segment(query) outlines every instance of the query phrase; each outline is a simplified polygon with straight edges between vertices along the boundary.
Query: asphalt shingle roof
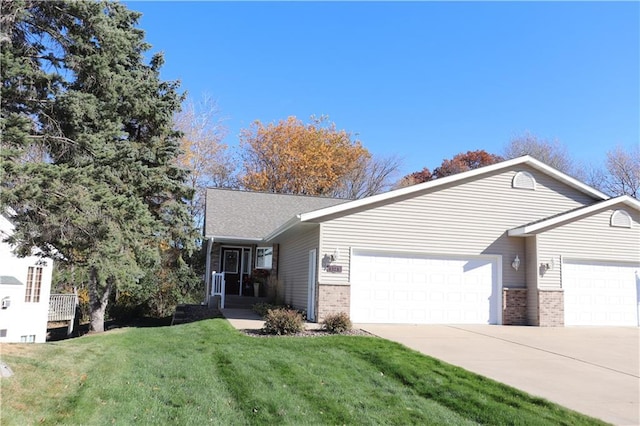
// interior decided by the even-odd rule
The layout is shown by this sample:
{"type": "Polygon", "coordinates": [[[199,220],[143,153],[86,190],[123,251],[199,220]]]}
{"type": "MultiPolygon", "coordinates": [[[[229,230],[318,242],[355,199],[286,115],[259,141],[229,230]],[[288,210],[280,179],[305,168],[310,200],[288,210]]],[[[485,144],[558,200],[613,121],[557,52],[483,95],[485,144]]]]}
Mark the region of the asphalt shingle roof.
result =
{"type": "Polygon", "coordinates": [[[298,214],[305,213],[347,202],[351,200],[330,198],[243,191],[225,189],[209,188],[206,195],[206,207],[204,236],[210,237],[262,238],[298,214]]]}

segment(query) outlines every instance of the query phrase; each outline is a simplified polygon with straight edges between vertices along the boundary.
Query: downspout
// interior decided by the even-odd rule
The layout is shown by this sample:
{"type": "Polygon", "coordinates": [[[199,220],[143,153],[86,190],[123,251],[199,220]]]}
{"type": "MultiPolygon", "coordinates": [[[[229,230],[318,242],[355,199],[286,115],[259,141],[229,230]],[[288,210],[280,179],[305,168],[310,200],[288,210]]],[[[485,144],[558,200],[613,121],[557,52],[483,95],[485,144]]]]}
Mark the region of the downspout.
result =
{"type": "Polygon", "coordinates": [[[205,272],[205,303],[208,304],[211,291],[211,253],[213,242],[214,237],[210,237],[212,238],[207,239],[206,262],[205,260],[206,265],[205,272]]]}

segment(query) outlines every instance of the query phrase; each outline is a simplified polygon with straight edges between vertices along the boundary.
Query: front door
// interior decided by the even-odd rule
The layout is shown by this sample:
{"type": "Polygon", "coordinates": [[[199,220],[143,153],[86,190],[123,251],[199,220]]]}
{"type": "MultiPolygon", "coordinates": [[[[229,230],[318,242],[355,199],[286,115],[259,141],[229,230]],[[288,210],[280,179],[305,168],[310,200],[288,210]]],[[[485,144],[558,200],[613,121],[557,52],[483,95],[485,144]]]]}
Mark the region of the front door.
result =
{"type": "Polygon", "coordinates": [[[222,270],[225,274],[225,294],[230,295],[240,295],[240,256],[241,250],[237,248],[222,248],[222,270]]]}

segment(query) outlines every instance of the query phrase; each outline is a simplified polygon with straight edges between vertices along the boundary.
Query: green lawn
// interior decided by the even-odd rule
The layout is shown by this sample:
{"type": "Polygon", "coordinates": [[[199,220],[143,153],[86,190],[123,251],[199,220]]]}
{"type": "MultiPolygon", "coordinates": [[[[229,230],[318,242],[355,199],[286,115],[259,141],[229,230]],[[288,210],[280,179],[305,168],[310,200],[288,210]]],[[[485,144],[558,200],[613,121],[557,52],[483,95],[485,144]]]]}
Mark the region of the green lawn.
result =
{"type": "Polygon", "coordinates": [[[235,330],[222,318],[172,327],[119,329],[104,334],[39,345],[2,345],[2,360],[10,365],[16,375],[1,380],[2,406],[0,421],[3,425],[45,424],[173,424],[180,425],[221,424],[225,425],[256,424],[454,424],[540,424],[602,424],[597,421],[463,370],[421,355],[400,345],[377,338],[349,336],[261,338],[247,336],[235,330]]]}

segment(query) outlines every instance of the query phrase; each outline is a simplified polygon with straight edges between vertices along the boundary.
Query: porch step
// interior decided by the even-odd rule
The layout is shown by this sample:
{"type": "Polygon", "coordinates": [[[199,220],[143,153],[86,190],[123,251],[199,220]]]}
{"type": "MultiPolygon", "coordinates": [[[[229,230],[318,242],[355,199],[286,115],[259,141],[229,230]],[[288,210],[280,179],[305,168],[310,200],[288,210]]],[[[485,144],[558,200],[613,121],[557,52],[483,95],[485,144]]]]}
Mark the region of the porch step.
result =
{"type": "Polygon", "coordinates": [[[254,297],[246,296],[227,295],[225,298],[225,309],[251,309],[254,304],[261,303],[265,303],[269,300],[265,297],[254,297]]]}
{"type": "Polygon", "coordinates": [[[171,325],[175,325],[193,322],[205,319],[216,318],[220,318],[223,316],[218,308],[210,308],[205,305],[197,305],[183,304],[177,306],[172,319],[171,325]]]}

